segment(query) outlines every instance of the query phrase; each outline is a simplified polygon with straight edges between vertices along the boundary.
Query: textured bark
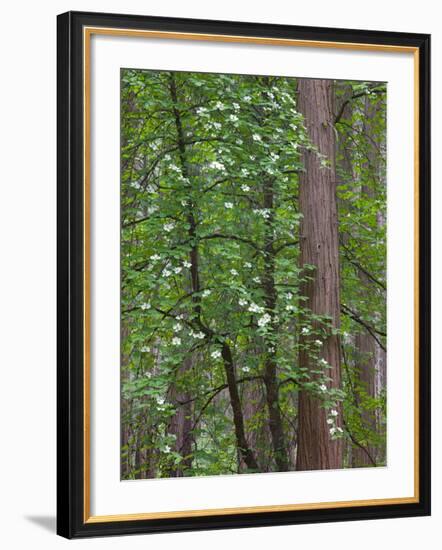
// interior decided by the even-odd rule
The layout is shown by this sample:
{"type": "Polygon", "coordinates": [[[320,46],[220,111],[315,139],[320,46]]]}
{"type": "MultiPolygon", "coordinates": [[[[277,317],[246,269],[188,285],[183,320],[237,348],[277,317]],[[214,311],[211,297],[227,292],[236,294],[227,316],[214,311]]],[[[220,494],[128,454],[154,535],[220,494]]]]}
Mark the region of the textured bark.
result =
{"type": "MultiPolygon", "coordinates": [[[[241,399],[244,419],[249,446],[254,454],[259,467],[259,472],[267,472],[272,471],[272,454],[273,456],[271,438],[268,422],[262,413],[266,406],[266,393],[261,380],[257,381],[251,381],[246,384],[241,384],[241,399]],[[254,429],[247,430],[247,426],[253,423],[254,429]]],[[[250,353],[261,353],[258,351],[250,350],[250,353]]]]}
{"type": "Polygon", "coordinates": [[[169,401],[177,407],[175,414],[171,417],[168,432],[175,435],[176,438],[174,448],[184,459],[175,467],[170,470],[170,477],[183,477],[185,470],[191,467],[192,463],[192,459],[191,455],[192,449],[192,435],[191,431],[192,427],[192,403],[190,394],[179,389],[179,377],[184,374],[192,368],[192,357],[188,357],[178,370],[177,375],[178,380],[171,388],[169,392],[169,401]]]}
{"type": "MultiPolygon", "coordinates": [[[[326,167],[322,166],[317,153],[313,151],[304,151],[304,161],[305,171],[300,174],[299,209],[303,216],[300,231],[301,265],[311,264],[316,266],[312,279],[302,284],[301,294],[307,297],[306,305],[314,315],[330,315],[334,327],[338,328],[340,324],[340,296],[337,205],[336,199],[334,111],[333,105],[334,93],[332,81],[309,79],[300,79],[298,85],[298,109],[304,115],[306,128],[309,138],[321,155],[325,156],[330,165],[326,167]]],[[[342,467],[342,440],[331,440],[327,422],[327,413],[321,406],[320,400],[309,391],[301,390],[299,397],[297,470],[333,469],[342,467]]],[[[340,351],[339,336],[329,335],[323,344],[322,356],[332,368],[328,370],[328,374],[332,379],[330,386],[340,387],[340,351]]],[[[306,352],[301,350],[299,358],[300,366],[311,370],[315,368],[306,352]]],[[[338,425],[342,425],[341,414],[339,410],[338,425]]],[[[312,372],[311,379],[316,378],[312,372]]]]}

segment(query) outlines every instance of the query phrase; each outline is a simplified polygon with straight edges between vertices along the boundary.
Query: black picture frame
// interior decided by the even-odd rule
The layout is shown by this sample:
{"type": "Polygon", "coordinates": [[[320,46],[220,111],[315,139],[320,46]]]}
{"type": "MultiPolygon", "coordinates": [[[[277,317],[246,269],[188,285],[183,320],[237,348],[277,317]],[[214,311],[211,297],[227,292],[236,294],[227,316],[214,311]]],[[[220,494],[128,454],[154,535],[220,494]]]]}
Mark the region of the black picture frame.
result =
{"type": "Polygon", "coordinates": [[[58,308],[57,435],[57,534],[67,538],[212,529],[235,528],[430,515],[430,35],[422,34],[368,31],[251,23],[76,12],[69,12],[58,16],[57,63],[58,78],[57,123],[58,234],[57,255],[58,284],[57,291],[58,308]],[[418,269],[419,277],[418,300],[419,304],[418,349],[419,372],[418,385],[419,434],[418,447],[419,498],[414,503],[358,506],[305,510],[234,513],[194,517],[178,517],[90,522],[85,515],[85,501],[84,416],[85,390],[84,365],[84,239],[85,217],[83,189],[84,167],[84,54],[84,27],[104,27],[116,29],[129,29],[287,39],[352,44],[372,44],[415,48],[419,59],[418,85],[419,89],[419,160],[418,176],[419,182],[418,269]]]}

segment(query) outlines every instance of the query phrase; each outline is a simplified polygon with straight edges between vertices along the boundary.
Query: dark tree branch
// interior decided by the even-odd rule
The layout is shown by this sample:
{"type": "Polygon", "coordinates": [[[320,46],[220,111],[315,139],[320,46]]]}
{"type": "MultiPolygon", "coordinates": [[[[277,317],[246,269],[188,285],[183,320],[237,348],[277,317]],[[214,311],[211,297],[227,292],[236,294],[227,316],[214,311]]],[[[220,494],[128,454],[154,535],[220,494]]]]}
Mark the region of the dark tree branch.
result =
{"type": "Polygon", "coordinates": [[[355,259],[350,250],[342,241],[340,238],[340,243],[345,252],[344,256],[349,262],[357,268],[361,270],[370,280],[379,286],[384,290],[386,290],[386,284],[381,281],[375,277],[355,259]]]}
{"type": "Polygon", "coordinates": [[[357,93],[352,95],[350,98],[343,102],[339,111],[335,118],[335,124],[339,123],[340,120],[343,115],[344,112],[347,105],[352,101],[356,99],[367,95],[373,94],[381,94],[385,93],[385,88],[383,87],[381,88],[373,88],[367,91],[357,93]]]}
{"type": "Polygon", "coordinates": [[[386,351],[386,347],[382,343],[376,335],[376,333],[382,336],[386,337],[386,333],[378,330],[371,326],[363,320],[353,311],[344,304],[341,304],[341,311],[346,315],[347,315],[366,329],[384,351],[386,351]]]}
{"type": "Polygon", "coordinates": [[[350,431],[346,422],[344,418],[343,419],[343,423],[348,435],[352,442],[364,452],[374,467],[378,467],[376,462],[371,455],[367,448],[360,443],[356,439],[350,431]]]}

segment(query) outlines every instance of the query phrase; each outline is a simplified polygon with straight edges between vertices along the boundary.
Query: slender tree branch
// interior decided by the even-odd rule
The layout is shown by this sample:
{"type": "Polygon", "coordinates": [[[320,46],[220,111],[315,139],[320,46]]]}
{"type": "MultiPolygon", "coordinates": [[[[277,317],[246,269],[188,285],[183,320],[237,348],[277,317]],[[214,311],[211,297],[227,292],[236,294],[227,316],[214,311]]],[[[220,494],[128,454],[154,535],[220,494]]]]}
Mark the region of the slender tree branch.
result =
{"type": "Polygon", "coordinates": [[[359,269],[373,282],[379,286],[384,290],[386,290],[386,284],[381,281],[375,277],[365,268],[358,262],[354,258],[350,250],[342,241],[340,238],[340,243],[345,252],[344,256],[345,256],[348,261],[353,265],[359,269]]]}
{"type": "Polygon", "coordinates": [[[382,336],[386,337],[386,333],[372,327],[366,322],[363,320],[353,311],[344,304],[341,304],[341,310],[344,314],[349,316],[355,321],[365,328],[375,340],[382,349],[386,352],[386,347],[382,343],[376,335],[376,333],[382,336]]]}
{"type": "Polygon", "coordinates": [[[343,419],[343,423],[346,430],[352,442],[364,452],[367,456],[374,467],[377,467],[377,464],[368,450],[365,446],[364,446],[358,441],[356,439],[350,431],[346,422],[344,418],[343,419]]]}
{"type": "Polygon", "coordinates": [[[385,88],[383,87],[381,88],[373,88],[369,90],[357,93],[352,95],[350,98],[343,102],[339,111],[335,118],[335,124],[339,122],[344,112],[347,105],[352,101],[363,96],[373,94],[381,94],[385,93],[385,88]]]}

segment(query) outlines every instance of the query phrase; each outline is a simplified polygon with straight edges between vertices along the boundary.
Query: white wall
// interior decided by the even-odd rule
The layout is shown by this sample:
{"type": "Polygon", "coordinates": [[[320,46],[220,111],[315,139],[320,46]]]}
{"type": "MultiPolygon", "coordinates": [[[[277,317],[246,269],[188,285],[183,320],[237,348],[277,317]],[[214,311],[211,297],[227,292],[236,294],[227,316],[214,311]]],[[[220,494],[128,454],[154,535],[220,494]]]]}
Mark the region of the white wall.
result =
{"type": "MultiPolygon", "coordinates": [[[[397,547],[404,550],[426,545],[430,550],[439,546],[442,516],[441,461],[442,457],[441,400],[438,394],[441,386],[440,353],[434,350],[433,367],[433,512],[432,518],[422,518],[225,531],[88,540],[71,543],[55,536],[55,191],[55,15],[68,10],[100,11],[320,26],[358,28],[432,33],[433,39],[433,205],[441,205],[442,193],[440,183],[442,173],[437,152],[442,150],[441,135],[442,37],[441,18],[434,1],[339,0],[291,1],[226,0],[214,3],[207,0],[155,0],[59,1],[55,2],[12,0],[2,5],[2,26],[0,32],[2,68],[0,92],[0,170],[0,225],[2,261],[0,270],[1,346],[0,420],[0,539],[4,548],[59,548],[70,543],[80,547],[141,548],[149,544],[166,550],[178,546],[186,548],[236,548],[303,547],[312,550],[327,548],[345,550],[397,547]]],[[[433,220],[433,280],[441,276],[441,253],[442,217],[439,213],[433,220]]],[[[440,286],[433,285],[433,339],[436,344],[442,327],[435,310],[442,308],[440,286]]]]}

